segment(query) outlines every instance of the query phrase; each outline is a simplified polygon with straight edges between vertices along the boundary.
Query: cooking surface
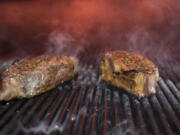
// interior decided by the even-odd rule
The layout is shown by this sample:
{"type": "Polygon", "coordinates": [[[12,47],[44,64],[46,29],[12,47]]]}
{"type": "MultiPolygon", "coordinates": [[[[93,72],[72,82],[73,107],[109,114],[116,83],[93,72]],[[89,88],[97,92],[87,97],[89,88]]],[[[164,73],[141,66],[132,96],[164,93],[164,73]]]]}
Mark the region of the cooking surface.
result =
{"type": "Polygon", "coordinates": [[[140,99],[120,90],[120,89],[113,87],[107,85],[98,78],[98,72],[94,66],[83,66],[80,71],[80,74],[75,77],[74,80],[68,82],[62,86],[58,87],[54,90],[31,99],[23,99],[13,100],[9,102],[0,102],[0,133],[3,135],[40,134],[69,134],[76,135],[85,134],[98,135],[103,134],[107,135],[108,134],[114,135],[115,134],[142,134],[144,135],[149,134],[154,135],[165,134],[169,135],[173,134],[175,135],[180,133],[180,86],[178,86],[170,80],[162,79],[162,77],[158,83],[157,90],[157,94],[152,96],[140,99]]]}

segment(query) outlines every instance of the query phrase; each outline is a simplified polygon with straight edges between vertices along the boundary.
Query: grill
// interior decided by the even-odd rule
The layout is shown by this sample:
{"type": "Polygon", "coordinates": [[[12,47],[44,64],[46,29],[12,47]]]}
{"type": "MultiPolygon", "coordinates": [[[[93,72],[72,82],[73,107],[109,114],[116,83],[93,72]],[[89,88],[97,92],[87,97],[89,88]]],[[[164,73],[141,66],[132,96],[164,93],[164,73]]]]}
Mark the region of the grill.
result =
{"type": "Polygon", "coordinates": [[[63,134],[68,135],[83,135],[81,134],[90,135],[129,135],[133,134],[152,135],[176,135],[180,134],[180,89],[178,85],[172,81],[161,78],[157,87],[157,94],[140,99],[116,88],[108,85],[99,79],[98,72],[95,67],[85,65],[80,70],[80,74],[78,75],[72,80],[58,87],[52,91],[30,99],[18,99],[8,102],[0,102],[0,135],[22,135],[24,134],[31,135],[35,134],[40,135],[50,134],[51,135],[63,134]]]}

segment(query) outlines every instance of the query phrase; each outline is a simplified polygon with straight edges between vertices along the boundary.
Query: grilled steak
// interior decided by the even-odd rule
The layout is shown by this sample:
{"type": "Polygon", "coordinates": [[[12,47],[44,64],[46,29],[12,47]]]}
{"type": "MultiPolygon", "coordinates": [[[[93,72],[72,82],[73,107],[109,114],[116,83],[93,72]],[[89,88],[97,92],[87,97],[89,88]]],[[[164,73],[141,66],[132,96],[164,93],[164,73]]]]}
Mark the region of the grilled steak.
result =
{"type": "Polygon", "coordinates": [[[110,52],[106,53],[101,63],[101,78],[111,84],[117,87],[122,88],[130,93],[134,94],[140,97],[146,96],[152,93],[155,93],[155,86],[157,81],[159,77],[158,69],[156,65],[154,64],[149,60],[144,57],[134,53],[130,53],[125,51],[112,51],[114,52],[110,52]]]}
{"type": "Polygon", "coordinates": [[[9,100],[13,98],[23,98],[27,97],[27,98],[35,96],[52,89],[53,88],[67,80],[71,79],[74,75],[76,73],[77,67],[77,61],[76,59],[72,57],[60,56],[40,56],[38,57],[37,57],[18,62],[1,72],[0,93],[0,100],[9,100]]]}

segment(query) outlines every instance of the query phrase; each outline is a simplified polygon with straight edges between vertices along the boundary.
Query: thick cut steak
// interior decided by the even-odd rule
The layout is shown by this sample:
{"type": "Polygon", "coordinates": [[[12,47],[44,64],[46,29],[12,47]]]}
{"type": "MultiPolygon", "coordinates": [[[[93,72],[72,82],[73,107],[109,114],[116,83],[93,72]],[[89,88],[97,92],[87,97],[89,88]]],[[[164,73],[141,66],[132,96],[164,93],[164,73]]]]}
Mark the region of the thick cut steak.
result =
{"type": "Polygon", "coordinates": [[[77,70],[77,61],[76,59],[72,57],[60,56],[41,56],[29,59],[18,62],[5,69],[5,70],[1,72],[0,89],[0,100],[9,100],[13,98],[27,98],[35,96],[52,89],[53,88],[67,80],[71,79],[75,74],[77,70]]]}
{"type": "Polygon", "coordinates": [[[134,94],[140,97],[146,96],[155,93],[155,89],[156,83],[159,77],[159,74],[157,66],[152,62],[146,58],[138,54],[124,51],[114,51],[106,53],[101,63],[101,78],[111,84],[117,87],[122,88],[130,93],[134,94]]]}

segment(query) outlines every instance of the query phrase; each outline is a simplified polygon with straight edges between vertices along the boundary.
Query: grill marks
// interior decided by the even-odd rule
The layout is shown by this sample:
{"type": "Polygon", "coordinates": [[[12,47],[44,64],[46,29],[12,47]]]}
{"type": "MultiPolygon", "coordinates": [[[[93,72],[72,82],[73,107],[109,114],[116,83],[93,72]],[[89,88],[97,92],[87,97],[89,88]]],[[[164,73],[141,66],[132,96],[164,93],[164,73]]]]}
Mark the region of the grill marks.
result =
{"type": "Polygon", "coordinates": [[[54,135],[60,134],[65,135],[92,135],[101,134],[105,135],[134,134],[148,135],[169,134],[180,134],[180,110],[179,106],[180,102],[180,91],[173,82],[169,80],[165,81],[161,79],[158,84],[157,90],[157,94],[141,99],[138,98],[121,91],[117,90],[113,87],[108,87],[102,82],[100,82],[96,71],[91,67],[85,66],[80,70],[81,74],[70,82],[59,87],[55,90],[33,98],[28,100],[25,99],[21,100],[13,100],[8,104],[0,103],[0,133],[11,135],[22,134],[34,135],[33,134],[43,135],[47,134],[54,135]]]}

